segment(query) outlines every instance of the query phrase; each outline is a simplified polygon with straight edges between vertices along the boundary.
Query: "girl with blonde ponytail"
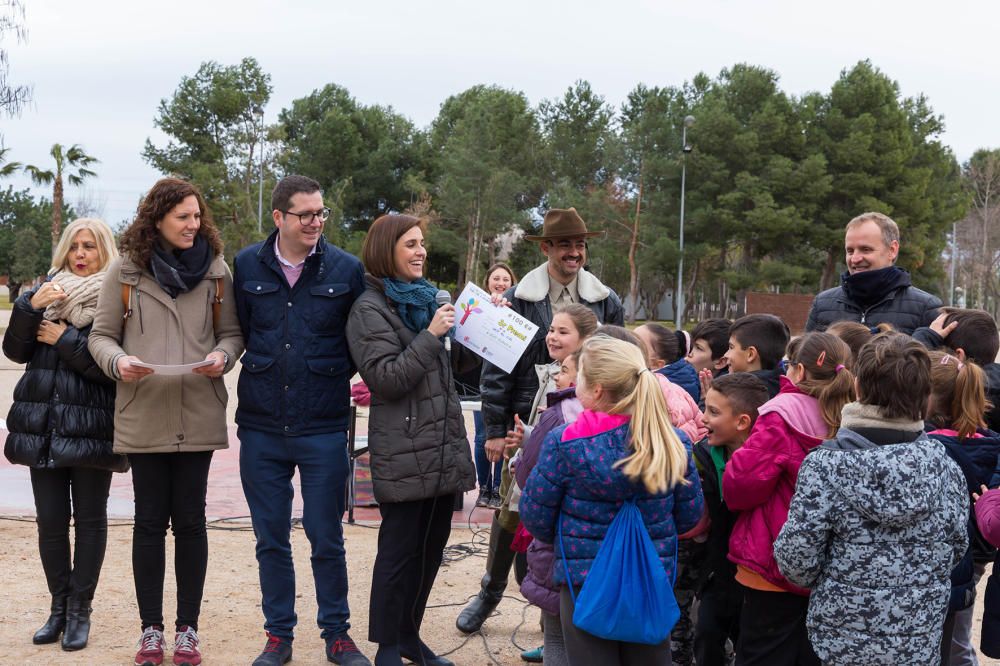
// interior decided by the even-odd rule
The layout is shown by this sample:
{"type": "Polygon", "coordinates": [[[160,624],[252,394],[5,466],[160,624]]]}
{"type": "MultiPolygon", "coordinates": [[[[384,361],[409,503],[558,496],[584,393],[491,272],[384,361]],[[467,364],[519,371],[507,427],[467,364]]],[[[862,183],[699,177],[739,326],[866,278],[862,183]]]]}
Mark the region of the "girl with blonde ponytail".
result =
{"type": "Polygon", "coordinates": [[[554,429],[544,440],[539,461],[528,478],[520,505],[522,522],[537,540],[553,544],[560,529],[566,562],[553,567],[553,580],[561,586],[560,617],[569,663],[620,663],[671,664],[669,639],[658,645],[631,643],[600,638],[576,627],[573,622],[574,594],[565,586],[582,587],[613,519],[626,501],[634,500],[666,574],[672,577],[676,564],[677,535],[693,528],[701,519],[703,501],[700,482],[690,456],[690,440],[671,425],[660,384],[648,368],[640,347],[598,333],[584,343],[579,359],[576,393],[584,409],[573,424],[554,429]]]}
{"type": "Polygon", "coordinates": [[[631,415],[631,455],[615,463],[615,467],[621,467],[626,476],[643,484],[649,493],[663,492],[679,483],[683,483],[688,461],[688,453],[671,424],[660,384],[648,368],[641,350],[633,345],[623,344],[606,336],[596,336],[582,351],[579,365],[577,392],[585,408],[605,412],[612,415],[631,415]]]}

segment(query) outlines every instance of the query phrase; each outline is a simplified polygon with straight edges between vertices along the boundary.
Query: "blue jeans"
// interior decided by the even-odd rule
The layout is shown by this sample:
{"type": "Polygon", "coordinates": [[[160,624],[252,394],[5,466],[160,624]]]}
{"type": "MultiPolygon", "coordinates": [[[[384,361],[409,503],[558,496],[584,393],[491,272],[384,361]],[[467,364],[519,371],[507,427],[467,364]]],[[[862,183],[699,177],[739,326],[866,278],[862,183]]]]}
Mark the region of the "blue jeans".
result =
{"type": "Polygon", "coordinates": [[[311,546],[311,561],[318,607],[317,623],[324,639],[346,633],[349,628],[348,581],[341,518],[346,508],[346,487],[349,471],[346,432],[294,437],[269,434],[240,427],[237,432],[240,443],[240,474],[257,541],[256,550],[266,631],[291,641],[297,618],[294,608],[295,594],[295,579],[290,542],[293,489],[292,478],[297,466],[303,502],[302,523],[311,546]]]}
{"type": "Polygon", "coordinates": [[[494,491],[499,491],[501,472],[501,461],[491,466],[487,458],[485,450],[485,443],[487,438],[484,418],[481,411],[474,411],[475,432],[474,447],[478,484],[480,488],[488,488],[494,491]]]}

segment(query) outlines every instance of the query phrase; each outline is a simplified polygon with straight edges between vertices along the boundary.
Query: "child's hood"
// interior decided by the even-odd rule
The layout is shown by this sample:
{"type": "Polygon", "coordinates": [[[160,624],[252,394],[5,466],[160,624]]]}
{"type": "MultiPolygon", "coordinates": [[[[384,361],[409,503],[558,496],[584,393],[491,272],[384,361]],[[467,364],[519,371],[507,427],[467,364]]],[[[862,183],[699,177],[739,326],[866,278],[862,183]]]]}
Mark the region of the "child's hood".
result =
{"type": "Polygon", "coordinates": [[[787,377],[781,376],[780,381],[781,388],[779,394],[760,407],[758,411],[759,416],[769,413],[776,413],[794,430],[806,436],[821,439],[826,438],[829,428],[822,417],[818,400],[801,392],[787,377]]]}
{"type": "Polygon", "coordinates": [[[911,443],[877,445],[851,429],[841,428],[834,439],[824,442],[817,452],[836,452],[836,490],[845,502],[866,519],[876,524],[897,529],[904,528],[928,519],[940,506],[940,498],[948,492],[946,478],[941,465],[955,465],[944,452],[943,445],[922,434],[911,443]]]}

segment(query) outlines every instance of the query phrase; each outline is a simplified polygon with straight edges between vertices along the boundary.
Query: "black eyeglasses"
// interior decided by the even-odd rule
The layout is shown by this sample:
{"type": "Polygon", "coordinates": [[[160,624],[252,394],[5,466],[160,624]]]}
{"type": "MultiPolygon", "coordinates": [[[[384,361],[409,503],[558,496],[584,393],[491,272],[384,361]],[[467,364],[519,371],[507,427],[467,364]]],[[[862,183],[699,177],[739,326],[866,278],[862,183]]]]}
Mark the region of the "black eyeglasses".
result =
{"type": "Polygon", "coordinates": [[[329,218],[331,210],[325,207],[319,211],[311,211],[303,213],[298,213],[286,210],[281,211],[283,214],[297,217],[301,226],[306,226],[312,223],[318,218],[320,221],[325,222],[329,218]]]}

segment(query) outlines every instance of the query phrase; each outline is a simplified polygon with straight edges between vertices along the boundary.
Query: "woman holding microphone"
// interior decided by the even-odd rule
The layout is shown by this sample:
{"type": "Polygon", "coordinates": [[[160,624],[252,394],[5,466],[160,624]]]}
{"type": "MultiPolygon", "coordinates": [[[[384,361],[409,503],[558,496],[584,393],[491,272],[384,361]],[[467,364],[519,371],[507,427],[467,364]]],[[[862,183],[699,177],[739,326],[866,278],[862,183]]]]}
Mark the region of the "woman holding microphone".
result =
{"type": "Polygon", "coordinates": [[[453,662],[438,656],[419,639],[422,616],[450,533],[454,494],[475,488],[476,478],[460,404],[453,383],[449,358],[443,342],[454,324],[455,310],[451,304],[437,305],[437,289],[423,278],[426,258],[423,223],[416,217],[395,214],[382,216],[371,225],[361,253],[368,287],[352,307],[347,328],[351,355],[372,396],[368,438],[374,492],[382,518],[370,598],[369,640],[379,645],[375,666],[400,666],[403,658],[428,666],[448,666],[453,662]]]}

